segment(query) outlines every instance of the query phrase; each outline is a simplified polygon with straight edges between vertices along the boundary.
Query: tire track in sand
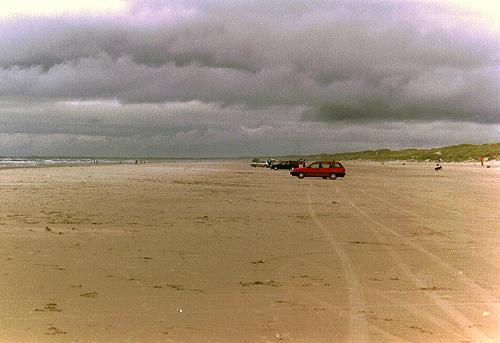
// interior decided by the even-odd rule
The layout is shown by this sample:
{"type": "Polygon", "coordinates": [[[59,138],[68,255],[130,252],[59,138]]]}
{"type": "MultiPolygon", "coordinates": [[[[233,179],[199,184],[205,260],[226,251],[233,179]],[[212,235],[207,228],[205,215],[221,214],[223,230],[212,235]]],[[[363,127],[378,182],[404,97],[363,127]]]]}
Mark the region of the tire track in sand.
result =
{"type": "MultiPolygon", "coordinates": [[[[394,307],[403,308],[409,313],[416,317],[419,317],[435,325],[452,336],[456,336],[453,338],[456,340],[463,339],[458,332],[457,334],[457,327],[454,325],[452,325],[443,318],[438,317],[432,313],[430,313],[427,311],[423,311],[421,307],[415,307],[408,303],[404,303],[400,301],[389,295],[384,294],[381,292],[376,292],[369,290],[367,291],[371,294],[370,296],[381,298],[383,299],[385,303],[382,307],[386,307],[390,306],[394,307]],[[392,305],[387,305],[390,303],[392,305]]],[[[310,261],[309,260],[308,264],[335,277],[335,273],[333,273],[327,268],[310,261]]],[[[369,324],[371,329],[376,327],[376,325],[369,324]]],[[[369,308],[375,308],[378,306],[366,306],[369,308]]],[[[383,330],[379,328],[379,330],[386,331],[383,330]]],[[[404,338],[399,338],[402,340],[404,338]]],[[[388,333],[392,335],[394,334],[388,333]]]]}
{"type": "MultiPolygon", "coordinates": [[[[390,210],[397,213],[405,213],[418,223],[424,226],[430,226],[429,220],[425,218],[421,215],[413,211],[400,207],[385,199],[383,199],[360,188],[359,191],[367,196],[377,200],[380,203],[384,203],[387,207],[390,210]]],[[[443,266],[453,271],[458,273],[456,276],[466,281],[462,281],[468,284],[467,285],[477,290],[484,295],[485,291],[490,298],[489,300],[492,301],[498,300],[493,296],[486,290],[478,285],[474,280],[462,274],[454,267],[448,264],[438,257],[431,253],[427,252],[440,260],[441,260],[443,266]],[[470,284],[473,283],[474,285],[470,284]]],[[[489,266],[494,269],[500,272],[500,266],[484,259],[484,257],[477,254],[478,253],[473,252],[475,256],[480,258],[489,266]]]]}
{"type": "MultiPolygon", "coordinates": [[[[383,232],[388,233],[396,238],[402,243],[413,248],[417,251],[421,252],[424,256],[430,257],[432,261],[440,265],[448,266],[444,261],[423,248],[419,245],[412,242],[411,241],[380,222],[358,207],[349,199],[345,195],[341,193],[337,186],[335,186],[336,191],[341,194],[346,201],[360,216],[365,225],[377,238],[378,242],[385,242],[383,232]],[[379,227],[380,231],[374,227],[379,227]]],[[[467,335],[475,341],[485,342],[490,341],[490,338],[480,330],[475,328],[474,324],[453,306],[444,300],[432,293],[426,293],[430,300],[447,314],[467,335]]],[[[419,288],[426,286],[411,270],[407,263],[405,263],[403,257],[396,251],[390,251],[391,257],[405,275],[419,288]]]]}
{"type": "MultiPolygon", "coordinates": [[[[340,311],[349,315],[350,311],[345,311],[345,305],[333,303],[309,292],[298,289],[289,289],[285,291],[291,296],[297,296],[301,299],[311,301],[317,306],[321,306],[324,311],[335,311],[336,316],[340,311]]],[[[313,268],[315,268],[334,277],[338,276],[336,273],[326,267],[313,262],[304,258],[300,258],[296,260],[290,261],[279,268],[278,273],[281,277],[281,279],[285,279],[285,274],[281,271],[290,267],[299,261],[313,268]]],[[[414,342],[406,338],[401,337],[382,328],[373,323],[367,322],[370,330],[371,331],[375,332],[384,337],[383,342],[396,342],[400,343],[405,342],[414,342]]],[[[365,343],[354,341],[351,336],[348,340],[341,339],[339,333],[332,333],[333,335],[328,339],[337,342],[348,342],[365,343]]],[[[313,306],[312,304],[307,306],[313,306]]]]}
{"type": "Polygon", "coordinates": [[[344,271],[344,275],[348,288],[348,295],[350,307],[350,315],[349,319],[350,333],[351,340],[354,342],[368,342],[368,326],[365,314],[364,313],[365,304],[362,286],[356,271],[355,267],[347,254],[341,246],[336,240],[332,232],[325,227],[318,218],[312,206],[311,193],[312,184],[310,184],[307,193],[307,203],[310,216],[316,225],[321,231],[325,239],[330,243],[341,263],[344,271]]]}

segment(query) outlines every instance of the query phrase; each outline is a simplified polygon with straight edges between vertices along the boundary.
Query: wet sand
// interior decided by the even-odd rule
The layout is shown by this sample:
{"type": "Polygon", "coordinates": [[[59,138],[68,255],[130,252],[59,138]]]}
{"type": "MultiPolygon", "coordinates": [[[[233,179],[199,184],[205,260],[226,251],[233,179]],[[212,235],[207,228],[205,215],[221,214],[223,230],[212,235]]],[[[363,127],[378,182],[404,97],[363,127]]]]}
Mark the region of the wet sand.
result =
{"type": "Polygon", "coordinates": [[[432,164],[345,163],[348,176],[334,180],[292,178],[287,172],[251,167],[245,161],[73,167],[0,170],[0,342],[450,342],[500,342],[500,169],[453,164],[436,173],[432,164]]]}

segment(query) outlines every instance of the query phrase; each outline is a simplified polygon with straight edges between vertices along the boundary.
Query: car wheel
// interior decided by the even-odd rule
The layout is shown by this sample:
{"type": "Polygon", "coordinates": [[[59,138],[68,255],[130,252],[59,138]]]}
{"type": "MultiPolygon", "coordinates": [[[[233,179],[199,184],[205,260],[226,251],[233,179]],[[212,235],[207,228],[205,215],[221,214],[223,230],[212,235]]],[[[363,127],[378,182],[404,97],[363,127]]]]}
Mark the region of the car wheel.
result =
{"type": "Polygon", "coordinates": [[[301,171],[298,175],[299,180],[300,179],[303,179],[305,176],[306,175],[302,172],[301,171]]]}
{"type": "Polygon", "coordinates": [[[335,180],[337,177],[338,176],[334,173],[331,173],[329,176],[329,177],[331,180],[335,180]]]}

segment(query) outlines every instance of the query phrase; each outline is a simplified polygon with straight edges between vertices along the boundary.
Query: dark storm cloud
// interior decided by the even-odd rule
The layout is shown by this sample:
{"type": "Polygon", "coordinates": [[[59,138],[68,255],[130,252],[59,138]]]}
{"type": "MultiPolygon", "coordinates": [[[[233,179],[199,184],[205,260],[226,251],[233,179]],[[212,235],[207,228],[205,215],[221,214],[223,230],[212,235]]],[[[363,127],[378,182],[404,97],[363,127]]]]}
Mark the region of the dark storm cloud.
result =
{"type": "Polygon", "coordinates": [[[311,108],[302,118],[311,120],[445,119],[455,121],[498,122],[500,85],[498,70],[498,39],[487,32],[466,32],[475,28],[451,27],[443,28],[441,22],[424,15],[437,9],[452,16],[452,10],[435,5],[395,2],[354,3],[350,2],[298,2],[231,1],[225,2],[167,1],[138,1],[131,7],[135,16],[110,18],[24,19],[3,23],[0,41],[0,95],[5,96],[23,96],[31,98],[79,99],[114,98],[126,103],[140,103],[196,100],[252,106],[299,105],[311,108]]]}
{"type": "Polygon", "coordinates": [[[223,107],[217,104],[210,104],[198,102],[158,104],[132,104],[122,105],[114,101],[104,102],[69,102],[25,104],[21,110],[18,103],[0,103],[0,134],[12,133],[21,134],[64,134],[94,136],[117,136],[121,137],[165,135],[172,135],[193,130],[204,131],[214,128],[229,130],[240,129],[245,126],[249,131],[262,127],[282,126],[297,120],[301,108],[273,108],[262,110],[255,109],[251,110],[237,106],[223,107]]]}
{"type": "MultiPolygon", "coordinates": [[[[381,142],[373,125],[382,125],[385,136],[405,136],[403,126],[416,138],[390,144],[428,144],[423,124],[438,128],[447,123],[461,128],[482,127],[485,140],[494,139],[500,120],[499,32],[469,19],[472,14],[440,3],[395,1],[208,1],[145,1],[129,1],[129,12],[114,16],[85,16],[3,19],[0,24],[0,133],[6,147],[32,136],[57,147],[64,141],[92,149],[105,146],[108,152],[141,151],[165,152],[166,147],[189,154],[208,149],[214,154],[273,150],[282,152],[302,150],[304,144],[316,152],[319,147],[349,150],[347,146],[332,146],[329,140],[339,136],[354,149],[358,144],[372,146],[381,142]]],[[[450,135],[447,143],[461,142],[457,136],[450,135]]]]}

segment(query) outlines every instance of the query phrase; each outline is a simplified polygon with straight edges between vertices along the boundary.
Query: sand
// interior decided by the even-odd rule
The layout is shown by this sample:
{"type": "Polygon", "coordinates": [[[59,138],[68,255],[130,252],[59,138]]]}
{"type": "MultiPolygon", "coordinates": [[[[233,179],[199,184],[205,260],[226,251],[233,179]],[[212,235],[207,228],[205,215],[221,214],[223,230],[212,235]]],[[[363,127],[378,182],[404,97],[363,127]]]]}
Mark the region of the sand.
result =
{"type": "Polygon", "coordinates": [[[500,168],[482,168],[473,165],[449,164],[437,173],[431,164],[345,162],[348,176],[334,180],[293,178],[285,171],[250,167],[247,162],[214,162],[43,168],[0,170],[0,342],[397,342],[500,341],[500,168]]]}

